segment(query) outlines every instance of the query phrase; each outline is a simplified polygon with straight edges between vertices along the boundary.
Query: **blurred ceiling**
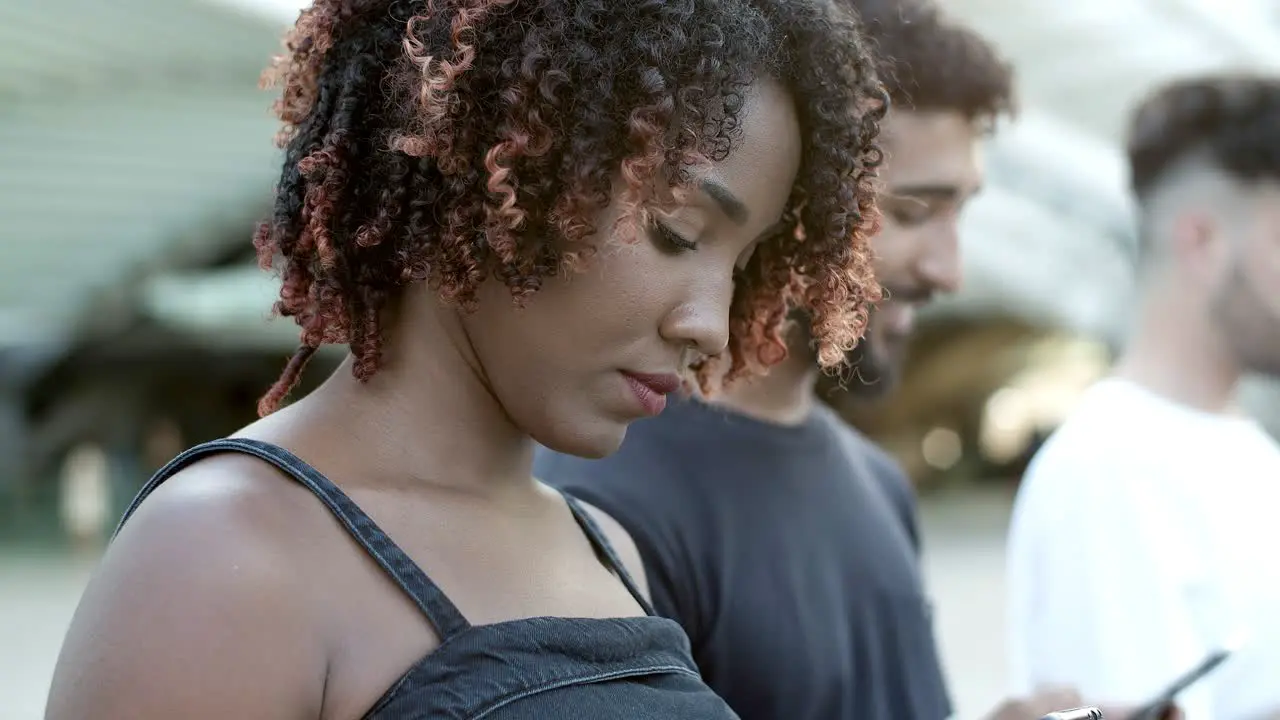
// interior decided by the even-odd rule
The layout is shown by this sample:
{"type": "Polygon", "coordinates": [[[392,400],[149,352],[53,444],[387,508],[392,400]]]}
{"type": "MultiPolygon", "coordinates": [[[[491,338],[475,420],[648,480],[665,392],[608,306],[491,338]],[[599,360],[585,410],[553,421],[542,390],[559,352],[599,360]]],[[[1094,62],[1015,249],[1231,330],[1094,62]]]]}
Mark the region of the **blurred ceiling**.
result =
{"type": "Polygon", "coordinates": [[[1243,0],[1072,0],[1068,2],[1039,2],[1032,0],[942,0],[943,6],[993,40],[1014,61],[1020,81],[1020,90],[1028,106],[1044,111],[1102,139],[1115,142],[1121,138],[1128,111],[1138,99],[1157,84],[1176,76],[1208,70],[1275,67],[1280,63],[1280,39],[1266,3],[1243,0]]]}
{"type": "Polygon", "coordinates": [[[278,27],[262,18],[199,0],[17,0],[0,3],[0,281],[0,349],[65,344],[80,332],[110,330],[113,318],[126,315],[131,285],[153,269],[199,263],[217,254],[225,227],[246,224],[269,187],[274,169],[269,96],[256,89],[256,78],[277,41],[278,27]]]}

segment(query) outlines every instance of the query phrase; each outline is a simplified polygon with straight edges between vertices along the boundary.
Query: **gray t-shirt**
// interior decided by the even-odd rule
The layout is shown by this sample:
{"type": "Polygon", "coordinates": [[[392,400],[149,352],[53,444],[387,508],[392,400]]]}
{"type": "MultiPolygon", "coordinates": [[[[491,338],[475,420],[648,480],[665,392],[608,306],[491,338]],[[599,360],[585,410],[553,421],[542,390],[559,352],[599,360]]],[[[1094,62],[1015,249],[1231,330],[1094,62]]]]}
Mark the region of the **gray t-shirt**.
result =
{"type": "Polygon", "coordinates": [[[632,535],[642,555],[657,612],[679,621],[690,636],[695,658],[706,681],[746,720],[942,720],[952,713],[936,650],[930,607],[922,587],[914,495],[901,470],[885,453],[822,406],[802,426],[779,427],[691,400],[673,402],[659,418],[633,423],[620,451],[602,460],[586,460],[540,450],[535,465],[537,476],[596,506],[618,520],[632,535]]]}

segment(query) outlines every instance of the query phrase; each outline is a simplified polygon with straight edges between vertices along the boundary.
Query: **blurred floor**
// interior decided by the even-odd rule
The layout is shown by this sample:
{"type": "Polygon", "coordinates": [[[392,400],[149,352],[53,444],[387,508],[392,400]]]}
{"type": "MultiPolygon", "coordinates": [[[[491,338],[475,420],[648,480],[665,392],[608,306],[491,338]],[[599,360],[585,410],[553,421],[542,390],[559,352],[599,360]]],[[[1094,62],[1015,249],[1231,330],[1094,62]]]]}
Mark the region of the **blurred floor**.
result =
{"type": "Polygon", "coordinates": [[[934,598],[936,630],[958,720],[975,720],[982,717],[1001,700],[1005,688],[1004,589],[1004,544],[1013,493],[989,489],[942,493],[927,499],[920,507],[924,533],[926,581],[934,598]]]}
{"type": "Polygon", "coordinates": [[[78,560],[66,555],[22,552],[0,547],[0,720],[37,720],[42,717],[46,693],[63,634],[94,564],[92,557],[78,560]]]}
{"type": "MultiPolygon", "coordinates": [[[[938,631],[959,719],[976,719],[997,702],[1001,694],[1004,673],[1003,642],[1003,537],[1009,506],[1007,493],[969,490],[931,497],[922,504],[928,581],[936,600],[938,631]]],[[[39,720],[45,697],[62,635],[93,565],[92,560],[0,549],[0,720],[39,720]]]]}

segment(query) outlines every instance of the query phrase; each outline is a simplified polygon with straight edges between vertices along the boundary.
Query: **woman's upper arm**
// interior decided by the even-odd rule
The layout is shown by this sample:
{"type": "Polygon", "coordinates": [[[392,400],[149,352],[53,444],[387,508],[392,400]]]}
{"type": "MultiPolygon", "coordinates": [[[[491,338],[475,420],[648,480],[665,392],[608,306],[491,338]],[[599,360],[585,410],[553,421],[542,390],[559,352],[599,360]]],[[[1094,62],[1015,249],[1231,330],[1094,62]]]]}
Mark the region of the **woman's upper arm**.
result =
{"type": "Polygon", "coordinates": [[[46,720],[120,720],[244,718],[291,720],[319,717],[324,688],[325,652],[304,602],[295,594],[285,544],[273,539],[274,530],[255,521],[261,510],[246,510],[247,499],[215,482],[204,486],[193,478],[193,484],[180,490],[163,487],[145,503],[112,544],[80,601],[59,657],[46,711],[46,720]]]}

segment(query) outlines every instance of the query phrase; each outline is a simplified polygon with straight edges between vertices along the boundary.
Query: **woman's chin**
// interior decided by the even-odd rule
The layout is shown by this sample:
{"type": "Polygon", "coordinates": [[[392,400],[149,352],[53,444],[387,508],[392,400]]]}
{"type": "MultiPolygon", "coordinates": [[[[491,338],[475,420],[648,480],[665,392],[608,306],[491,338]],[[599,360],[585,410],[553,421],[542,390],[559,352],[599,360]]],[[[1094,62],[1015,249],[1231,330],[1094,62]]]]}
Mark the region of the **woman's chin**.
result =
{"type": "Polygon", "coordinates": [[[588,459],[599,459],[609,456],[618,450],[624,440],[628,424],[602,420],[598,420],[589,427],[573,428],[562,426],[551,432],[536,434],[533,437],[540,445],[558,453],[576,456],[588,459]]]}

